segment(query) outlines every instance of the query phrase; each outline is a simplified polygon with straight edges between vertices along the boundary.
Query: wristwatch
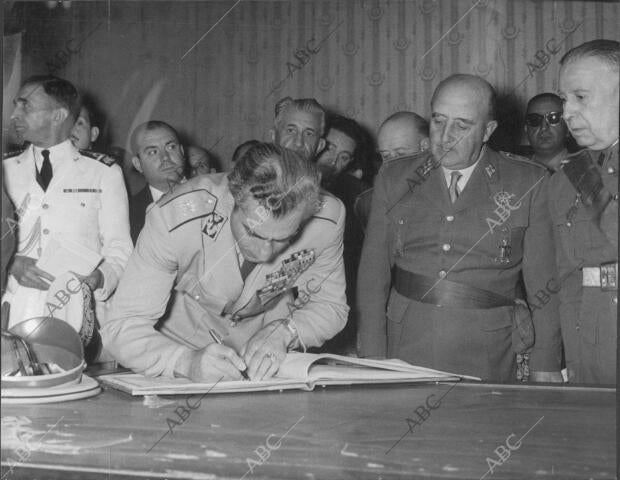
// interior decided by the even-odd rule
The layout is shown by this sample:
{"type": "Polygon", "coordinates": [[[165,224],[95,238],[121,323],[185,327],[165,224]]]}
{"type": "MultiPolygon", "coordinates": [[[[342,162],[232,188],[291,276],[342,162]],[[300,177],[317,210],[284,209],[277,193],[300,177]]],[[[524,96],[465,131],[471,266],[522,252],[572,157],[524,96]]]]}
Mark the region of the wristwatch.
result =
{"type": "Polygon", "coordinates": [[[299,333],[296,327],[290,318],[284,318],[282,323],[290,333],[291,333],[292,337],[287,346],[287,349],[291,350],[299,347],[300,341],[299,337],[299,333]]]}

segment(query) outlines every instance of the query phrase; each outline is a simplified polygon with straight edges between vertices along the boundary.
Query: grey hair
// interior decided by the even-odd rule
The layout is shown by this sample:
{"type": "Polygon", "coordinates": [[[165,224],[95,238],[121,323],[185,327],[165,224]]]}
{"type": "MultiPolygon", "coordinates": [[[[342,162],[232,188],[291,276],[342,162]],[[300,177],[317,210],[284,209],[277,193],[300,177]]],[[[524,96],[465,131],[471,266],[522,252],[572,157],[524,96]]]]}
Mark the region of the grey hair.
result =
{"type": "Polygon", "coordinates": [[[320,208],[320,177],[317,167],[311,162],[292,151],[274,144],[260,143],[247,150],[241,158],[236,162],[232,171],[228,176],[230,190],[237,206],[243,205],[248,198],[252,198],[276,219],[281,218],[300,207],[304,207],[304,221],[315,214],[320,208]]]}
{"type": "Polygon", "coordinates": [[[592,57],[600,60],[614,70],[618,72],[620,64],[620,42],[612,40],[602,39],[599,39],[586,42],[568,51],[560,60],[560,67],[580,59],[592,57]]]}
{"type": "Polygon", "coordinates": [[[325,132],[325,111],[318,101],[313,98],[294,99],[290,97],[285,97],[277,102],[275,106],[275,119],[274,124],[277,130],[280,128],[283,114],[291,108],[292,108],[317,114],[320,116],[320,125],[318,134],[321,138],[325,132]]]}

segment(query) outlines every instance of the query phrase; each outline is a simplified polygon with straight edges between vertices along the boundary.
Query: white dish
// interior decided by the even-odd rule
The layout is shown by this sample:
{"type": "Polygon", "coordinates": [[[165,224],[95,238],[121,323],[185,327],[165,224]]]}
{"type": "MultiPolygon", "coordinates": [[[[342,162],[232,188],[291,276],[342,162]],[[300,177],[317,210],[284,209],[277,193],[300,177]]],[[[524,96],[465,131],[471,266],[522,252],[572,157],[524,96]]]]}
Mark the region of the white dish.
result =
{"type": "Polygon", "coordinates": [[[96,395],[102,390],[97,381],[86,375],[82,375],[81,380],[77,383],[59,385],[54,387],[40,388],[1,388],[2,404],[26,404],[51,403],[67,401],[88,398],[96,395]]]}

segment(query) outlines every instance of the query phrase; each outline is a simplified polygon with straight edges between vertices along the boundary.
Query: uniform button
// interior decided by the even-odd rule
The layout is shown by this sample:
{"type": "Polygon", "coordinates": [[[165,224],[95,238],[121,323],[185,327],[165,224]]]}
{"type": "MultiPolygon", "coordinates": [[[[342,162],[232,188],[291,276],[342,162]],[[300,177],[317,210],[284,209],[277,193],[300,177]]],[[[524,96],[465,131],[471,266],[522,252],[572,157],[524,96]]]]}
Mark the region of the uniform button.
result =
{"type": "Polygon", "coordinates": [[[612,167],[608,167],[607,173],[611,175],[615,173],[615,169],[612,167]]]}
{"type": "Polygon", "coordinates": [[[196,300],[200,300],[200,296],[199,295],[195,295],[194,298],[196,300]]]}
{"type": "Polygon", "coordinates": [[[49,208],[49,204],[46,203],[42,205],[43,210],[44,209],[48,209],[49,208]]]}
{"type": "Polygon", "coordinates": [[[444,278],[446,275],[447,274],[445,270],[440,270],[438,274],[440,278],[444,278]]]}
{"type": "Polygon", "coordinates": [[[580,326],[578,324],[576,327],[577,332],[578,331],[580,330],[580,326]]]}
{"type": "Polygon", "coordinates": [[[50,233],[49,229],[46,228],[42,230],[42,233],[46,235],[50,233]]]}
{"type": "Polygon", "coordinates": [[[616,296],[615,295],[612,299],[612,303],[617,304],[618,302],[618,297],[616,296]]]}
{"type": "Polygon", "coordinates": [[[404,221],[402,218],[398,220],[398,224],[401,225],[405,224],[404,223],[404,221]]]}
{"type": "Polygon", "coordinates": [[[450,215],[449,215],[445,217],[446,219],[446,221],[450,222],[454,221],[454,216],[450,215]]]}
{"type": "Polygon", "coordinates": [[[442,246],[442,250],[447,252],[448,251],[451,249],[451,245],[449,244],[443,244],[442,246]]]}

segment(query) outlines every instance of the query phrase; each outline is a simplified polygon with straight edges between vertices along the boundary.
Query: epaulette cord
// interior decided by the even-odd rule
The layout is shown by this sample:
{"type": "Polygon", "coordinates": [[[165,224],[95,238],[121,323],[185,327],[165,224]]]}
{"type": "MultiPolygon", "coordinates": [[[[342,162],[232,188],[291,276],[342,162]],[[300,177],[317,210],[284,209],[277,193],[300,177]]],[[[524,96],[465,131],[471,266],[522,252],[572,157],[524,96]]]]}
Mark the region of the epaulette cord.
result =
{"type": "Polygon", "coordinates": [[[25,151],[26,150],[25,146],[24,148],[12,150],[3,154],[3,159],[6,159],[14,157],[19,155],[25,151]]]}
{"type": "Polygon", "coordinates": [[[88,150],[79,150],[79,153],[83,156],[94,159],[107,166],[111,166],[115,163],[114,159],[102,153],[92,151],[88,150]]]}
{"type": "Polygon", "coordinates": [[[523,163],[540,168],[547,170],[546,166],[538,162],[534,161],[522,156],[514,154],[510,152],[500,151],[499,153],[510,160],[517,161],[523,163]]]}

